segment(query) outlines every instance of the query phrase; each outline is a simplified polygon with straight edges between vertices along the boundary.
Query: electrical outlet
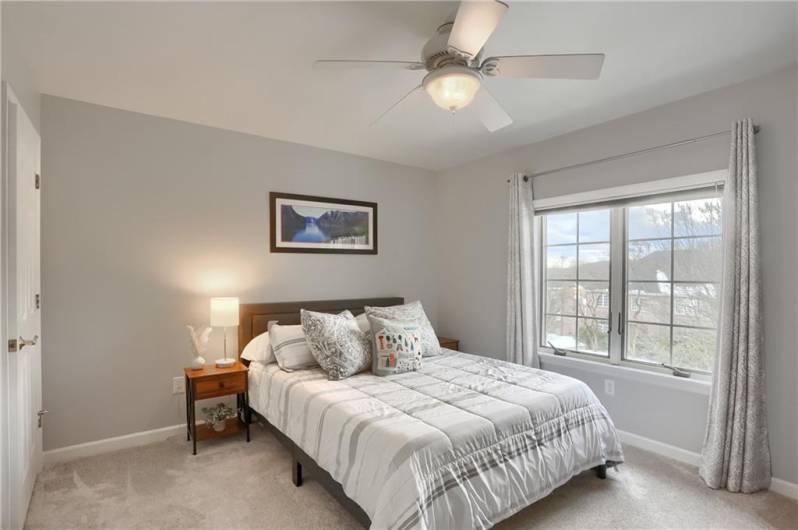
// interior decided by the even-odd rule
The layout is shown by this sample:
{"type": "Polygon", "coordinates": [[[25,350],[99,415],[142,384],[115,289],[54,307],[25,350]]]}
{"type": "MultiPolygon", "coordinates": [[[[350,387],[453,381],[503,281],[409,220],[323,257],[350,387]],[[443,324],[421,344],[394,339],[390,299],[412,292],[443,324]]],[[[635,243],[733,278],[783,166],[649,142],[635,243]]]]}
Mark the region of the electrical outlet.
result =
{"type": "Polygon", "coordinates": [[[614,380],[610,379],[605,379],[604,382],[604,393],[610,396],[614,396],[615,392],[615,384],[614,380]]]}
{"type": "Polygon", "coordinates": [[[172,381],[172,394],[180,394],[185,393],[185,377],[174,377],[172,381]]]}

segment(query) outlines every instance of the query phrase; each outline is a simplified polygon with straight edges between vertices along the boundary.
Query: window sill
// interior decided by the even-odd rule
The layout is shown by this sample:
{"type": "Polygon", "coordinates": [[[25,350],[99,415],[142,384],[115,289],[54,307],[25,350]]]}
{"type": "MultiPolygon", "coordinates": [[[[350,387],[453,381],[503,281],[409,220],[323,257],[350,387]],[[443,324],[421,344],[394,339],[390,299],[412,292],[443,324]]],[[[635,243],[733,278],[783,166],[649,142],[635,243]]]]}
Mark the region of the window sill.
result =
{"type": "Polygon", "coordinates": [[[708,396],[711,389],[711,382],[707,380],[682,378],[643,369],[611,364],[607,362],[593,361],[580,358],[565,356],[559,356],[543,351],[538,351],[542,368],[547,369],[552,366],[579,369],[598,374],[645,383],[708,396]]]}

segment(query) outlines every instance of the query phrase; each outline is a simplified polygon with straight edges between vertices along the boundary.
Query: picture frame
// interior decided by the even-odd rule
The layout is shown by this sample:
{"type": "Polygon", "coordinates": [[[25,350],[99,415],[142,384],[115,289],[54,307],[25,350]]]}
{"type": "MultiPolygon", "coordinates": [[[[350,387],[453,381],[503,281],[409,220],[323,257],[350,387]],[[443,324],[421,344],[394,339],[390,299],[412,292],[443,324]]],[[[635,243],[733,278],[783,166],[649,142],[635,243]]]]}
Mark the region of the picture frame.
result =
{"type": "Polygon", "coordinates": [[[357,254],[378,254],[378,204],[373,202],[276,192],[269,192],[270,212],[270,252],[275,253],[357,254]]]}

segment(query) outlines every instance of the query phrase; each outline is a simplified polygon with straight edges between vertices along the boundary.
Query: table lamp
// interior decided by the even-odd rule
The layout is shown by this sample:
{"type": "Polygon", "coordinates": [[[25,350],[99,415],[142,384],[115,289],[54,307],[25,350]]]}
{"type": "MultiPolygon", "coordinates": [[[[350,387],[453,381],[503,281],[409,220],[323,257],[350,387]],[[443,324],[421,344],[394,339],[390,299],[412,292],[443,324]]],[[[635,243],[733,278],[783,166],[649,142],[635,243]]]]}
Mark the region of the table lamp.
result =
{"type": "Polygon", "coordinates": [[[218,297],[210,299],[210,325],[213,327],[222,327],[224,331],[224,358],[216,361],[216,367],[230,367],[234,364],[236,360],[231,358],[228,360],[226,348],[226,331],[227,327],[235,327],[239,325],[239,299],[236,297],[218,297]]]}

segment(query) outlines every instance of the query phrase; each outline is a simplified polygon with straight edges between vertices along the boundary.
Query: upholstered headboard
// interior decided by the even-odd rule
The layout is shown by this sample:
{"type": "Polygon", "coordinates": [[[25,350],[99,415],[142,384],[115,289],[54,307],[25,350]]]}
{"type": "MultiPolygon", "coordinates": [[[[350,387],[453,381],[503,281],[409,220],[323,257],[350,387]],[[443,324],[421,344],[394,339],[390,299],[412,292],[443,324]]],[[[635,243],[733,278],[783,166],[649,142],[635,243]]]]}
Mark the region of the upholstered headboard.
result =
{"type": "Polygon", "coordinates": [[[253,304],[241,304],[239,314],[239,320],[238,353],[239,357],[244,348],[249,342],[253,338],[267,330],[268,321],[278,321],[282,324],[291,325],[300,323],[300,309],[322,312],[337,313],[348,309],[356,316],[364,311],[364,306],[384,306],[399,305],[404,303],[404,299],[400,297],[385,297],[381,298],[350,299],[294,302],[265,303],[253,304]]]}

